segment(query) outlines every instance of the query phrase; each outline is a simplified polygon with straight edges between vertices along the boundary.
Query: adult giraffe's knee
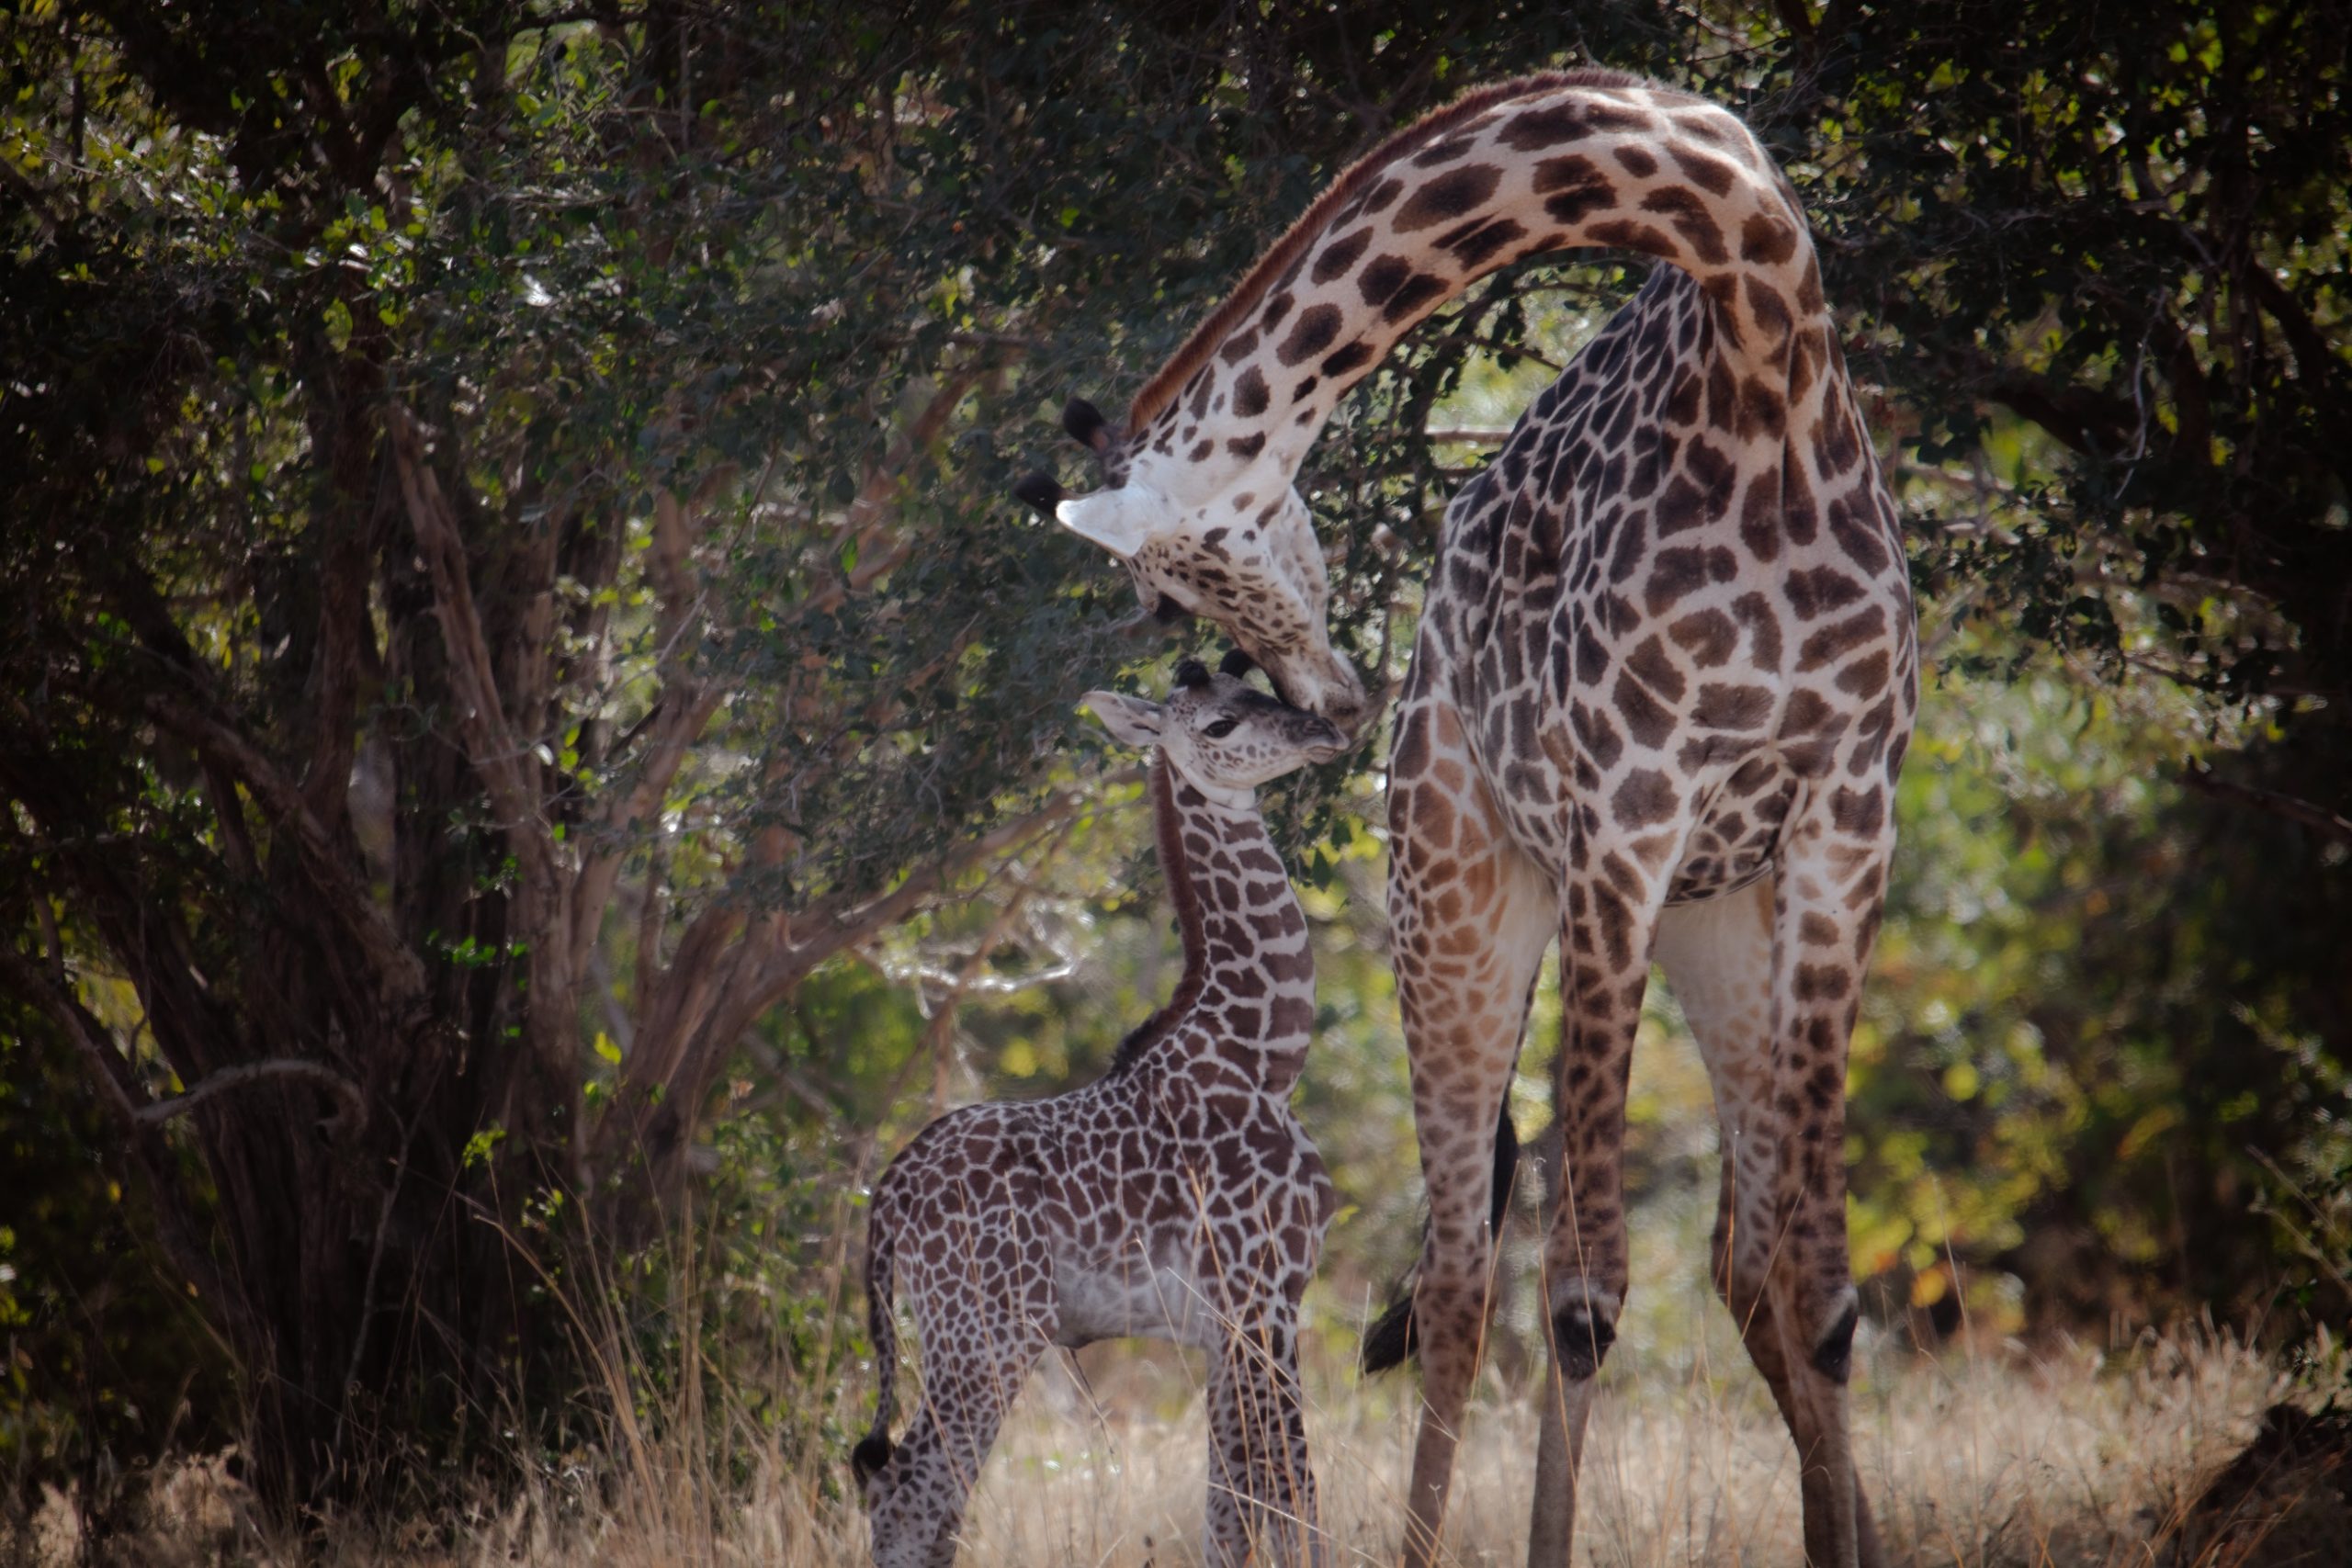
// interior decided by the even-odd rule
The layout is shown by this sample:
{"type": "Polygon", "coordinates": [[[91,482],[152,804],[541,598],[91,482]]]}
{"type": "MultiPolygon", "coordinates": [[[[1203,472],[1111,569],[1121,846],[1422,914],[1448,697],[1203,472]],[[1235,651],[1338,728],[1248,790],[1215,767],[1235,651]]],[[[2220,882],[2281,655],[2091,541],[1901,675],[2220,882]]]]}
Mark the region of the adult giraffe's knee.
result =
{"type": "Polygon", "coordinates": [[[1596,1375],[1616,1338],[1616,1325],[1623,1307],[1621,1297],[1580,1280],[1572,1280],[1552,1304],[1551,1318],[1554,1348],[1563,1379],[1579,1382],[1596,1375]]]}
{"type": "Polygon", "coordinates": [[[1849,1382],[1852,1347],[1859,1325],[1859,1295],[1854,1286],[1849,1283],[1830,1298],[1832,1308],[1826,1325],[1812,1338],[1809,1360],[1816,1371],[1842,1385],[1849,1382]]]}

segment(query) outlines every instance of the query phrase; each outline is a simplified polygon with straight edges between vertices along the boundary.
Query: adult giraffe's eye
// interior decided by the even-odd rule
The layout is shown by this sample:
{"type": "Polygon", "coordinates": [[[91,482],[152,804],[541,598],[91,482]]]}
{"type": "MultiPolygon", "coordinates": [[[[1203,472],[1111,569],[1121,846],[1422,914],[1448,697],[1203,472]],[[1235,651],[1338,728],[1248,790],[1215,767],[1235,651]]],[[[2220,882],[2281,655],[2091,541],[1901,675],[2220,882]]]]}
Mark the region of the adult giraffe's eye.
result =
{"type": "Polygon", "coordinates": [[[1222,739],[1229,735],[1238,726],[1238,720],[1230,717],[1222,717],[1204,727],[1204,733],[1209,739],[1222,739]]]}

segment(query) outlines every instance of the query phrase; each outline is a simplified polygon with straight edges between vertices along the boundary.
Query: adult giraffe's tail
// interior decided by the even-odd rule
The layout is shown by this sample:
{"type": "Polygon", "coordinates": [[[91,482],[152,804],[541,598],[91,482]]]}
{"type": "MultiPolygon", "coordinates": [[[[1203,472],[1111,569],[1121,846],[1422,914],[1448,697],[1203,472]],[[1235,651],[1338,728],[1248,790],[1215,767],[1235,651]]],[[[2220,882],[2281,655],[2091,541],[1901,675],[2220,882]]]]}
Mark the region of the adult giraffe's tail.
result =
{"type": "Polygon", "coordinates": [[[855,1445],[851,1456],[852,1470],[862,1486],[888,1463],[895,1450],[888,1433],[895,1415],[895,1388],[898,1359],[894,1298],[894,1235],[878,1205],[870,1212],[865,1280],[867,1301],[867,1323],[877,1377],[877,1410],[867,1435],[855,1445]]]}
{"type": "MultiPolygon", "coordinates": [[[[1390,1371],[1412,1356],[1418,1348],[1414,1318],[1412,1280],[1409,1277],[1398,1290],[1390,1306],[1367,1330],[1361,1347],[1360,1366],[1366,1375],[1390,1371]]],[[[1490,1201],[1490,1234],[1499,1245],[1503,1221],[1509,1208],[1521,1147],[1506,1102],[1499,1111],[1494,1143],[1490,1201]]]]}

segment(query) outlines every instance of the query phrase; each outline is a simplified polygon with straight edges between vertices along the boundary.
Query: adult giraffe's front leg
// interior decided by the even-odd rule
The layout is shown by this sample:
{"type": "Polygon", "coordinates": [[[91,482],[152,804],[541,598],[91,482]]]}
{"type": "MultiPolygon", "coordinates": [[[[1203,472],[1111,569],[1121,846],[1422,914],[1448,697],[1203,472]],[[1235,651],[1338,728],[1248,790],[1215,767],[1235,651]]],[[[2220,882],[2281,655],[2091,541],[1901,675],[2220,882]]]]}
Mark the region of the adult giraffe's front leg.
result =
{"type": "Polygon", "coordinates": [[[1562,1018],[1555,1094],[1560,1139],[1556,1190],[1544,1251],[1544,1294],[1549,1358],[1539,1398],[1539,1438],[1528,1556],[1531,1568],[1565,1568],[1570,1560],[1581,1449],[1598,1371],[1614,1340],[1630,1279],[1622,1177],[1627,1077],[1664,892],[1627,853],[1604,840],[1588,842],[1564,882],[1560,971],[1562,1018]]]}
{"type": "MultiPolygon", "coordinates": [[[[1751,1359],[1766,1380],[1798,1450],[1805,1501],[1809,1555],[1816,1562],[1834,1561],[1838,1483],[1818,1457],[1834,1442],[1820,1420],[1825,1408],[1838,1404],[1815,1385],[1824,1375],[1809,1363],[1804,1335],[1787,1332],[1776,1301],[1794,1299],[1797,1257],[1787,1248],[1781,1193],[1788,1149],[1781,1104],[1797,1105],[1809,1088],[1789,1070],[1797,1064],[1774,1047],[1774,934],[1777,919],[1776,879],[1769,877],[1726,897],[1667,910],[1661,919],[1657,955],[1709,1071],[1720,1129],[1722,1179],[1713,1257],[1713,1282],[1735,1318],[1751,1359]]],[[[1865,1495],[1849,1466],[1857,1556],[1863,1568],[1884,1562],[1865,1495]]],[[[1837,1297],[1833,1276],[1824,1295],[1837,1297]]]]}
{"type": "Polygon", "coordinates": [[[1412,705],[1408,698],[1391,763],[1389,916],[1399,999],[1411,1070],[1415,1118],[1430,1213],[1413,1305],[1424,1403],[1408,1499],[1403,1557],[1407,1568],[1426,1568],[1436,1553],[1464,1405],[1477,1368],[1487,1312],[1493,1250],[1489,1222],[1495,1131],[1520,1050],[1532,984],[1556,926],[1551,878],[1506,839],[1498,809],[1468,759],[1458,717],[1449,706],[1412,705]]]}

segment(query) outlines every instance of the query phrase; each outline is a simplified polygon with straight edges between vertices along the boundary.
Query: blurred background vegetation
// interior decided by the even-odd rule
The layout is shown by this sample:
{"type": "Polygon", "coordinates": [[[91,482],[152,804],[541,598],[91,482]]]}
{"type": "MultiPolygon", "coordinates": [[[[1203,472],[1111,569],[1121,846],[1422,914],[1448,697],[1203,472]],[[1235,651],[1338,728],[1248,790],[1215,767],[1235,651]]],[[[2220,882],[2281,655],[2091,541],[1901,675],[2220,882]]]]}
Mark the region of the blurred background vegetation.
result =
{"type": "MultiPolygon", "coordinates": [[[[1134,776],[1072,711],[1089,685],[1153,686],[1194,637],[1145,623],[1096,550],[1032,524],[1007,490],[1029,466],[1070,466],[1053,413],[1073,393],[1114,406],[1353,152],[1476,81],[1584,61],[1644,72],[1737,105],[1810,203],[1852,365],[1908,518],[1928,672],[1892,903],[1850,1072],[1855,1266],[1884,1333],[2106,1336],[2199,1317],[2323,1362],[2352,1311],[2352,196],[2345,10],[2226,3],[1699,4],[808,6],[718,0],[4,1],[0,12],[0,1450],[15,1499],[67,1481],[95,1514],[159,1457],[236,1441],[260,1494],[281,1506],[369,1496],[562,1446],[605,1347],[718,1375],[782,1438],[827,1463],[850,1426],[858,1193],[905,1134],[950,1102],[1051,1091],[1093,1072],[1174,979],[1134,776]]],[[[1398,673],[1443,501],[1639,273],[1591,254],[1508,268],[1442,313],[1342,409],[1301,479],[1333,553],[1336,631],[1364,666],[1398,673]]],[[[1322,1336],[1340,1348],[1417,1244],[1410,1115],[1382,931],[1379,744],[1270,800],[1318,929],[1323,1027],[1301,1104],[1344,1192],[1319,1293],[1322,1336]]],[[[1669,997],[1655,994],[1635,1079],[1637,1348],[1671,1358],[1703,1258],[1713,1126],[1669,997]]],[[[1518,1118],[1542,1125],[1547,998],[1518,1118]]]]}

